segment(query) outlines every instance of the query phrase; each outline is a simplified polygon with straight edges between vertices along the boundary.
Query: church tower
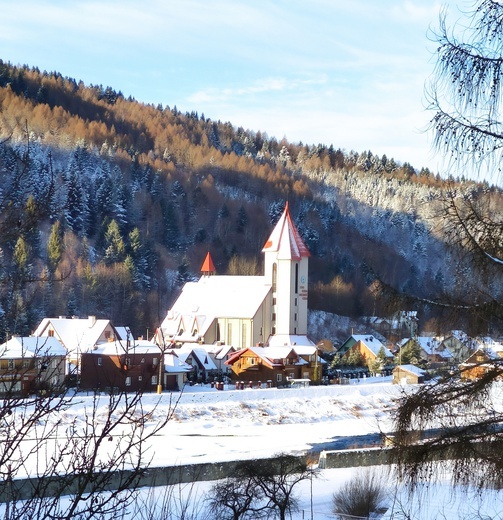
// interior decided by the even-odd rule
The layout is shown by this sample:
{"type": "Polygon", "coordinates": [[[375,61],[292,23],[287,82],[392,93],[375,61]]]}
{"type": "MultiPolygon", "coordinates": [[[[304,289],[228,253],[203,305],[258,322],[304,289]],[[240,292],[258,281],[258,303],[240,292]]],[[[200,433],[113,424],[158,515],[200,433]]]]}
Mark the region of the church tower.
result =
{"type": "Polygon", "coordinates": [[[283,213],[262,250],[265,256],[265,264],[264,273],[266,280],[271,280],[273,300],[272,304],[272,333],[276,335],[307,335],[308,268],[308,261],[310,254],[298,231],[290,215],[289,206],[287,202],[283,213]]]}

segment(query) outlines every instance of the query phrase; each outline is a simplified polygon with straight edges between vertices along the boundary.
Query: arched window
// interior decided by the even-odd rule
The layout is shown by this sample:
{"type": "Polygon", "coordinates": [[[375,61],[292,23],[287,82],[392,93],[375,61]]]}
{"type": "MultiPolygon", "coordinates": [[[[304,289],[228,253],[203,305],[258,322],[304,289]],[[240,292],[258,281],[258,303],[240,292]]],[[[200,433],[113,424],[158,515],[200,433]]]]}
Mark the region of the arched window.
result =
{"type": "Polygon", "coordinates": [[[297,262],[295,265],[295,294],[298,294],[298,290],[299,274],[299,265],[297,262]]]}

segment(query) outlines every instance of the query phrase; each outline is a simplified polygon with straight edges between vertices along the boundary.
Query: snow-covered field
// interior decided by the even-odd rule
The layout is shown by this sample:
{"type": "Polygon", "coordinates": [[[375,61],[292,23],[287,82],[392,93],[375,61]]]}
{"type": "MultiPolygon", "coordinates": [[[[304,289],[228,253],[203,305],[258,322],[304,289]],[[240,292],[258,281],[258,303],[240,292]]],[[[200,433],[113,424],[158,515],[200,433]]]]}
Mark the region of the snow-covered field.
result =
{"type": "MultiPolygon", "coordinates": [[[[340,437],[387,431],[391,428],[389,412],[400,392],[400,388],[377,378],[372,384],[360,384],[312,387],[304,389],[275,389],[215,390],[207,386],[186,388],[177,404],[174,416],[154,443],[156,465],[184,464],[194,462],[206,462],[268,457],[280,452],[296,453],[310,450],[314,445],[327,442],[340,437]]],[[[162,413],[167,395],[159,403],[157,413],[162,413]]],[[[148,396],[153,403],[159,396],[148,396]]]]}
{"type": "MultiPolygon", "coordinates": [[[[300,389],[251,389],[239,390],[229,387],[222,391],[206,386],[187,386],[182,394],[143,395],[141,402],[146,413],[153,410],[151,417],[152,425],[160,418],[171,412],[176,401],[173,417],[159,433],[151,439],[150,451],[154,466],[168,466],[270,457],[279,453],[301,453],[344,437],[392,431],[391,412],[403,388],[397,385],[392,385],[389,378],[370,378],[347,386],[325,386],[300,389]]],[[[503,519],[503,496],[499,493],[469,494],[463,490],[451,488],[446,481],[422,488],[411,497],[389,472],[389,468],[373,468],[382,472],[380,479],[389,485],[389,510],[385,518],[419,520],[484,518],[503,519]]],[[[292,519],[330,519],[332,494],[347,480],[361,470],[356,468],[322,470],[312,486],[308,480],[295,487],[301,509],[292,519]]],[[[190,502],[201,504],[214,482],[202,482],[183,486],[172,494],[181,497],[190,495],[190,502]]],[[[66,411],[64,420],[70,422],[81,415],[86,402],[91,406],[92,397],[80,393],[75,400],[78,404],[66,411]]],[[[132,511],[130,517],[138,520],[142,517],[132,511]]],[[[163,493],[163,489],[155,489],[155,493],[163,493]]],[[[107,406],[107,399],[103,398],[103,406],[107,406]]]]}
{"type": "MultiPolygon", "coordinates": [[[[302,389],[255,389],[219,391],[208,387],[187,387],[177,405],[174,420],[169,422],[162,437],[158,437],[154,444],[156,465],[197,462],[207,462],[271,456],[280,452],[296,453],[308,450],[316,445],[346,436],[392,431],[390,412],[404,388],[391,384],[390,378],[377,378],[345,386],[327,386],[302,389]]],[[[390,490],[390,508],[385,519],[432,520],[438,519],[453,520],[482,518],[493,519],[503,518],[503,495],[496,492],[486,493],[482,495],[452,488],[446,481],[421,488],[412,496],[398,485],[394,477],[385,471],[382,478],[388,481],[390,490]]],[[[323,470],[313,486],[307,481],[299,484],[297,490],[301,510],[293,519],[317,519],[330,518],[332,493],[361,469],[355,468],[323,470]]],[[[199,483],[196,495],[201,496],[210,489],[212,483],[199,483]]],[[[380,472],[384,468],[373,468],[380,472]]]]}

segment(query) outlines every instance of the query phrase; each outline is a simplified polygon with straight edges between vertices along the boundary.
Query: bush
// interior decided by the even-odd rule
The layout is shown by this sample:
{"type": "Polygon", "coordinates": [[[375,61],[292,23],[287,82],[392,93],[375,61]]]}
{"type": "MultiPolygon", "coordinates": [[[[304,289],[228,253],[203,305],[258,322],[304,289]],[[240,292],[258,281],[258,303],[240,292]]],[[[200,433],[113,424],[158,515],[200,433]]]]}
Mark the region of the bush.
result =
{"type": "Polygon", "coordinates": [[[350,480],[343,484],[341,488],[333,494],[332,498],[333,512],[340,515],[349,515],[368,518],[373,513],[377,513],[385,508],[388,493],[385,476],[382,471],[368,470],[361,470],[350,480]]]}

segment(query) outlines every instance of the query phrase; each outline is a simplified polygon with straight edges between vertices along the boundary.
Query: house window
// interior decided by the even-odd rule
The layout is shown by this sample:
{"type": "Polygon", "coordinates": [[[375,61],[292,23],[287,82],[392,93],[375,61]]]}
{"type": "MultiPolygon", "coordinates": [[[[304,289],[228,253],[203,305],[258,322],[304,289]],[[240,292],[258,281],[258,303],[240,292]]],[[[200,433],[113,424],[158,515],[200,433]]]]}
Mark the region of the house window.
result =
{"type": "Polygon", "coordinates": [[[107,340],[110,339],[111,333],[110,331],[105,331],[105,337],[107,340]]]}
{"type": "Polygon", "coordinates": [[[277,383],[278,382],[282,382],[282,375],[283,374],[279,373],[276,376],[277,383]]]}
{"type": "Polygon", "coordinates": [[[98,358],[97,362],[98,366],[102,366],[102,357],[98,357],[98,358]]]}
{"type": "Polygon", "coordinates": [[[125,381],[125,385],[127,386],[131,386],[132,380],[133,379],[129,376],[127,377],[126,377],[125,381]]]}
{"type": "Polygon", "coordinates": [[[23,359],[22,367],[25,368],[29,368],[30,366],[30,361],[25,359],[24,361],[23,359]]]}
{"type": "Polygon", "coordinates": [[[131,364],[131,360],[128,356],[125,360],[125,364],[128,368],[131,364]]]}
{"type": "Polygon", "coordinates": [[[157,381],[158,381],[157,375],[153,375],[151,379],[152,386],[153,385],[157,385],[157,381]]]}
{"type": "Polygon", "coordinates": [[[158,362],[158,358],[153,358],[153,365],[156,366],[157,366],[158,362]]]}
{"type": "Polygon", "coordinates": [[[57,376],[53,376],[51,379],[51,385],[53,386],[57,386],[59,382],[58,378],[57,376]]]}
{"type": "Polygon", "coordinates": [[[249,362],[251,365],[255,365],[256,360],[254,359],[256,358],[249,358],[249,362]]]}
{"type": "Polygon", "coordinates": [[[52,361],[52,367],[53,369],[57,369],[59,365],[59,359],[55,358],[52,361]]]}
{"type": "Polygon", "coordinates": [[[143,379],[141,375],[139,376],[138,377],[138,381],[141,382],[142,382],[142,378],[143,379]]]}
{"type": "Polygon", "coordinates": [[[48,330],[48,336],[50,337],[54,337],[54,330],[48,330]]]}
{"type": "Polygon", "coordinates": [[[14,360],[10,359],[8,361],[8,369],[12,370],[13,368],[14,370],[14,360]]]}

